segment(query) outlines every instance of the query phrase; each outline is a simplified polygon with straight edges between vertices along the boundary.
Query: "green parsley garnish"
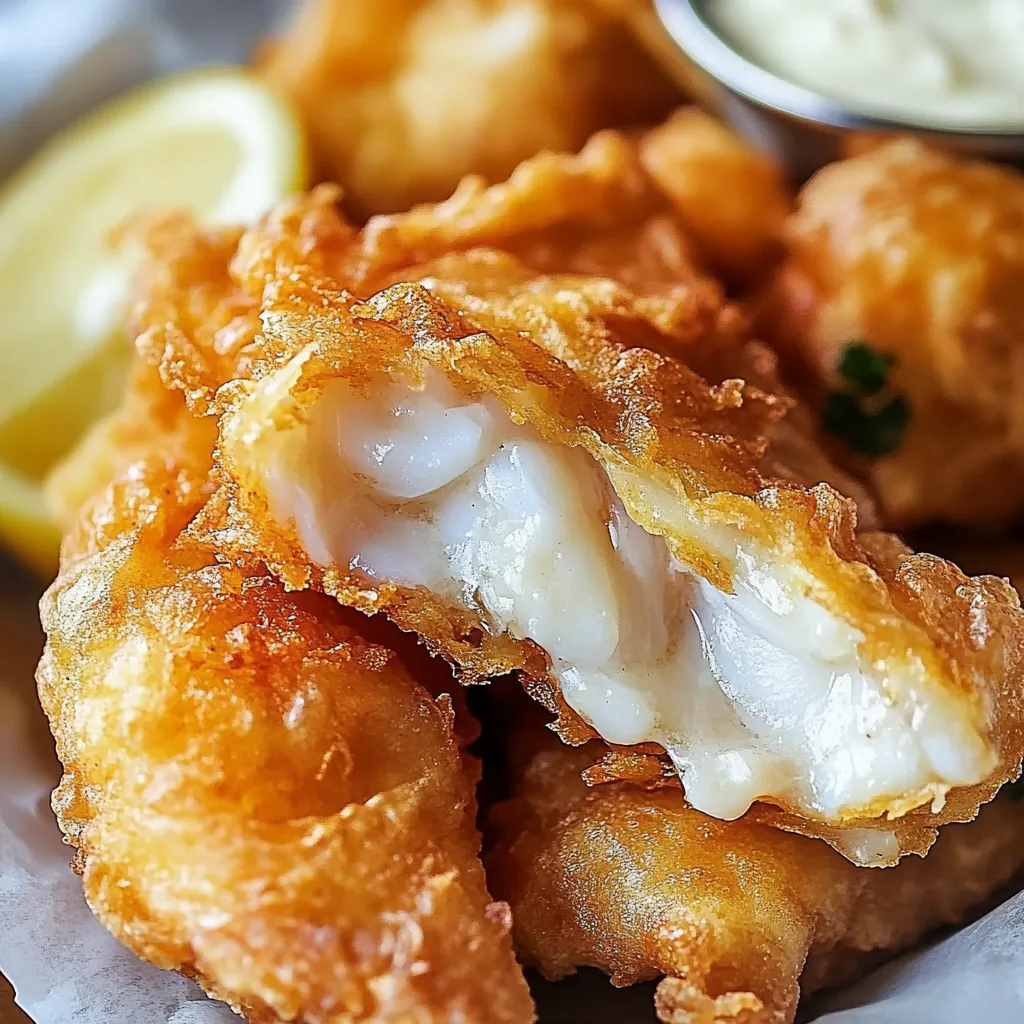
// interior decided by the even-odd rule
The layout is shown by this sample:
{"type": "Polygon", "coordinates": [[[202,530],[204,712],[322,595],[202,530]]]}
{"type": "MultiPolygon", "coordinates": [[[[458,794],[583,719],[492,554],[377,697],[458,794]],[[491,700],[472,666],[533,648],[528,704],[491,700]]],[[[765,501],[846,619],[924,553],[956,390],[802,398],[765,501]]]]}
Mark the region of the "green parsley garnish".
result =
{"type": "Polygon", "coordinates": [[[852,451],[866,456],[879,457],[892,453],[900,446],[909,420],[910,412],[906,399],[899,395],[892,398],[875,411],[866,411],[860,399],[856,396],[845,392],[833,391],[827,396],[823,417],[825,429],[832,435],[842,439],[852,451]]]}
{"type": "Polygon", "coordinates": [[[896,361],[892,355],[875,351],[866,341],[857,340],[844,347],[836,371],[844,384],[828,393],[823,412],[823,425],[827,432],[843,441],[851,451],[871,457],[879,457],[892,453],[900,446],[910,419],[910,406],[905,396],[886,391],[890,373],[896,361]]]}
{"type": "Polygon", "coordinates": [[[843,349],[837,369],[838,374],[846,381],[857,394],[866,397],[879,393],[887,384],[890,372],[895,363],[895,356],[875,351],[870,345],[863,341],[853,341],[843,349]]]}

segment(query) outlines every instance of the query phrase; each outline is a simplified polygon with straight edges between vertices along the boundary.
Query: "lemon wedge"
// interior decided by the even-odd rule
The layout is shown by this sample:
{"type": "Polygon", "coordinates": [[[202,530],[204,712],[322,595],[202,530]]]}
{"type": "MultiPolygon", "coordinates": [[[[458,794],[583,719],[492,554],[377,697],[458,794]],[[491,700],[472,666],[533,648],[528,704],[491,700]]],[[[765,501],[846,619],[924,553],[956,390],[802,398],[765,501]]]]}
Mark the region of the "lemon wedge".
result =
{"type": "Polygon", "coordinates": [[[128,216],[147,207],[189,209],[207,223],[251,222],[285,194],[305,186],[306,162],[302,133],[293,114],[262,82],[241,70],[223,69],[189,73],[146,86],[106,106],[53,139],[0,189],[0,421],[0,539],[42,573],[52,572],[56,563],[57,533],[46,514],[40,487],[50,467],[67,453],[88,427],[117,403],[130,346],[120,326],[131,273],[131,259],[108,249],[109,232],[128,216]]]}

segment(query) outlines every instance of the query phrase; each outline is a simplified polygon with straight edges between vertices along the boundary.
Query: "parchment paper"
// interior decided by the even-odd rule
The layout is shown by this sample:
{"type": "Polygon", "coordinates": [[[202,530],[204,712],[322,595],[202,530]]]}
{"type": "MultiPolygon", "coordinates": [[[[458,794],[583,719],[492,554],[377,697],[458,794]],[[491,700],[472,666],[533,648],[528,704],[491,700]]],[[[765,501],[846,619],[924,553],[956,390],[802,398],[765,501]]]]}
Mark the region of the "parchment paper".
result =
{"type": "MultiPolygon", "coordinates": [[[[32,677],[41,644],[35,605],[41,587],[0,560],[0,924],[0,969],[14,985],[19,1005],[39,1024],[218,1024],[238,1020],[225,1006],[208,1000],[191,982],[140,962],[105,932],[88,911],[49,806],[49,793],[60,775],[45,722],[36,702],[32,677]]],[[[244,60],[257,36],[286,12],[287,0],[0,0],[0,177],[15,167],[48,135],[99,102],[147,78],[194,64],[244,60]]],[[[1024,893],[936,947],[890,965],[846,993],[807,1017],[835,1024],[1011,1024],[1024,1020],[1024,893]]],[[[592,971],[576,978],[535,988],[543,1024],[641,1024],[652,1020],[649,986],[616,993],[592,971]]]]}

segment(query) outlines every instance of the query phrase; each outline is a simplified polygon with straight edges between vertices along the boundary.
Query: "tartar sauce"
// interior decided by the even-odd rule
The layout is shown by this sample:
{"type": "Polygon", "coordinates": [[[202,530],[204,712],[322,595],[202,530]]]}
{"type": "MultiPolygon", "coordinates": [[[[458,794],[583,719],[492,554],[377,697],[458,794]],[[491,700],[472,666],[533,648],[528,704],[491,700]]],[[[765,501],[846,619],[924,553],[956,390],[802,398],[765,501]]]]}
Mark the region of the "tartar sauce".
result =
{"type": "Polygon", "coordinates": [[[948,127],[1009,128],[1024,125],[1024,0],[706,0],[708,18],[736,49],[768,71],[868,113],[948,127]]]}

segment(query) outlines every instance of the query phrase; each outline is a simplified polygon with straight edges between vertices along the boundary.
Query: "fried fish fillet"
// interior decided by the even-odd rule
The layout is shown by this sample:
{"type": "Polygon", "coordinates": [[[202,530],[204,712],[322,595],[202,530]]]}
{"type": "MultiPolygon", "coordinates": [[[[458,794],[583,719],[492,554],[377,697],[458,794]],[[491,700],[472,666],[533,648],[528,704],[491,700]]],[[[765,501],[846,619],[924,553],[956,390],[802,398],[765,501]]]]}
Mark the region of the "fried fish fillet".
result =
{"type": "Polygon", "coordinates": [[[852,436],[853,448],[867,455],[863,471],[877,494],[886,522],[902,529],[934,519],[990,528],[1003,525],[1024,510],[1024,416],[1019,398],[1024,379],[1024,177],[1017,170],[938,153],[915,141],[898,141],[825,168],[806,185],[787,227],[788,256],[767,301],[765,324],[802,365],[818,393],[837,387],[843,354],[851,342],[864,341],[880,355],[895,357],[890,386],[909,404],[909,423],[893,451],[873,452],[852,436]]]}
{"type": "Polygon", "coordinates": [[[623,10],[646,1],[610,5],[597,0],[306,0],[283,36],[271,43],[257,61],[263,74],[292,100],[307,125],[320,175],[342,184],[348,209],[357,217],[403,209],[417,202],[442,199],[469,173],[493,181],[503,180],[520,161],[544,149],[576,149],[598,128],[656,121],[679,99],[678,91],[633,38],[623,10]]]}
{"type": "Polygon", "coordinates": [[[494,847],[485,858],[492,888],[512,906],[515,940],[521,958],[551,978],[564,977],[580,966],[599,967],[619,986],[663,976],[655,998],[659,1018],[670,1024],[782,1024],[793,1020],[800,994],[850,980],[886,953],[909,947],[931,928],[961,920],[1024,865],[1020,831],[1024,823],[1024,804],[1000,798],[985,808],[975,822],[944,827],[931,853],[880,871],[854,866],[820,842],[742,820],[722,823],[688,807],[675,790],[648,791],[622,783],[587,788],[579,773],[593,756],[544,739],[540,728],[510,749],[512,798],[491,808],[488,836],[494,847]]]}
{"type": "Polygon", "coordinates": [[[747,337],[671,241],[686,235],[656,196],[627,141],[605,134],[576,157],[542,156],[490,190],[472,184],[445,203],[373,221],[360,233],[339,219],[325,191],[284,205],[238,242],[224,294],[206,287],[211,239],[181,227],[150,270],[151,287],[139,304],[140,347],[199,415],[219,415],[218,492],[189,528],[190,536],[238,559],[263,560],[289,588],[322,590],[367,613],[382,612],[455,664],[466,682],[518,671],[532,694],[560,713],[560,734],[575,744],[596,734],[627,749],[607,760],[595,777],[680,777],[690,804],[716,817],[736,818],[758,800],[781,809],[779,824],[825,838],[860,863],[884,864],[929,846],[940,823],[970,818],[1019,767],[1024,748],[1020,663],[1024,623],[1016,593],[999,579],[970,579],[939,557],[912,554],[893,536],[858,531],[856,507],[822,479],[836,479],[812,439],[787,425],[807,423],[777,384],[769,354],[747,337]]]}
{"type": "Polygon", "coordinates": [[[188,415],[180,396],[141,375],[127,406],[87,449],[71,495],[101,475],[104,439],[122,472],[93,502],[65,546],[63,570],[41,605],[48,642],[37,676],[65,772],[53,801],[92,910],[112,933],[146,961],[190,975],[253,1022],[445,1021],[532,1021],[532,1002],[511,950],[507,907],[488,898],[474,822],[476,767],[459,753],[450,698],[430,695],[388,650],[363,640],[357,616],[315,592],[289,595],[266,573],[245,573],[195,548],[177,549],[174,541],[209,492],[210,424],[188,415]],[[122,459],[115,442],[130,436],[140,442],[122,459]]]}

